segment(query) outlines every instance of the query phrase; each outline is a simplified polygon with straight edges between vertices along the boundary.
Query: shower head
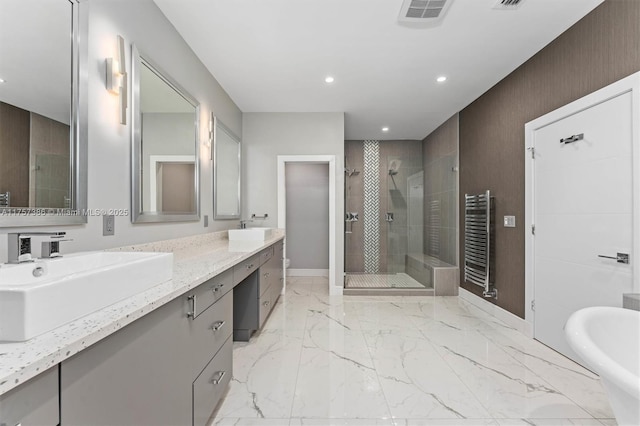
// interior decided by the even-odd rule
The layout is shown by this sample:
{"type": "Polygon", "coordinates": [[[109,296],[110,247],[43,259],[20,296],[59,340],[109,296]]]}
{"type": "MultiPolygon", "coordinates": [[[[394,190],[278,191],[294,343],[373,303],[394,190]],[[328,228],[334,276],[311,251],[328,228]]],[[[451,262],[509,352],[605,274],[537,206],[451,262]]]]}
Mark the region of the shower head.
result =
{"type": "Polygon", "coordinates": [[[389,162],[389,175],[393,176],[397,174],[402,162],[402,161],[398,159],[394,159],[390,161],[389,162]]]}

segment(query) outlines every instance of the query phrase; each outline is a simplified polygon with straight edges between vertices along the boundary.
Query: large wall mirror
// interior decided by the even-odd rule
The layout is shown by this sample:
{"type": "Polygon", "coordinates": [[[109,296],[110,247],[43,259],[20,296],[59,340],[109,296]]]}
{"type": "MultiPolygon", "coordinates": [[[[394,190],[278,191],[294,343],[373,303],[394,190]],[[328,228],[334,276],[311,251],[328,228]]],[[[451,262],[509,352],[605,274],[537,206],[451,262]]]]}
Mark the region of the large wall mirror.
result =
{"type": "Polygon", "coordinates": [[[86,102],[81,100],[80,91],[84,100],[86,86],[80,87],[79,72],[86,59],[78,43],[80,31],[87,35],[86,21],[80,22],[80,4],[74,0],[19,0],[21,1],[0,1],[0,227],[74,224],[86,222],[86,102]]]}
{"type": "Polygon", "coordinates": [[[133,223],[146,222],[199,221],[199,104],[192,96],[147,57],[132,46],[133,115],[132,160],[132,219],[133,223]]]}
{"type": "Polygon", "coordinates": [[[213,172],[214,182],[213,186],[214,190],[214,219],[236,219],[240,218],[240,189],[241,141],[236,135],[219,120],[212,116],[214,124],[214,152],[213,159],[214,163],[213,172]]]}

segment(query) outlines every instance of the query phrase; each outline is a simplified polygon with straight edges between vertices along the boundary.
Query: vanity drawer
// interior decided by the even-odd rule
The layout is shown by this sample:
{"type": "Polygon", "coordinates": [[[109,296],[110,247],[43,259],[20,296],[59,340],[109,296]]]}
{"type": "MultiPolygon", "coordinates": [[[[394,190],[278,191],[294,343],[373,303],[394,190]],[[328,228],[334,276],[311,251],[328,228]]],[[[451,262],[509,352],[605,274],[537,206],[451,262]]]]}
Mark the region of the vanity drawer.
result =
{"type": "Polygon", "coordinates": [[[258,328],[262,328],[264,323],[270,312],[272,308],[273,301],[272,300],[272,291],[266,291],[265,294],[260,297],[258,301],[259,303],[259,323],[258,328]]]}
{"type": "Polygon", "coordinates": [[[273,280],[273,271],[265,265],[260,268],[259,273],[259,277],[258,281],[259,287],[259,291],[258,293],[261,298],[263,295],[272,284],[273,280]]]}
{"type": "Polygon", "coordinates": [[[273,246],[271,246],[259,252],[260,264],[261,265],[262,265],[270,259],[272,258],[274,252],[273,250],[273,246]]]}
{"type": "Polygon", "coordinates": [[[283,278],[279,277],[281,278],[274,278],[270,288],[270,290],[272,293],[272,304],[275,305],[282,292],[283,286],[283,278]]]}
{"type": "Polygon", "coordinates": [[[189,293],[189,297],[195,296],[195,318],[196,318],[214,303],[228,293],[233,287],[233,269],[228,269],[203,283],[189,293]]]}
{"type": "Polygon", "coordinates": [[[192,389],[193,401],[193,426],[206,425],[206,424],[225,392],[232,376],[232,340],[230,336],[220,350],[213,358],[202,372],[193,383],[192,389]]]}
{"type": "Polygon", "coordinates": [[[274,244],[274,256],[278,258],[280,262],[284,260],[284,244],[282,240],[280,240],[280,241],[274,244]]]}
{"type": "Polygon", "coordinates": [[[206,310],[193,321],[191,325],[192,333],[194,377],[201,372],[204,367],[214,354],[216,354],[233,331],[233,292],[229,292],[206,310]]]}
{"type": "Polygon", "coordinates": [[[35,425],[41,426],[46,425],[59,425],[59,412],[58,367],[55,366],[5,394],[0,397],[0,425],[20,425],[24,426],[35,425]]]}
{"type": "Polygon", "coordinates": [[[246,278],[246,277],[259,268],[260,264],[260,254],[257,254],[247,259],[238,264],[233,267],[233,279],[234,285],[237,284],[246,278]]]}

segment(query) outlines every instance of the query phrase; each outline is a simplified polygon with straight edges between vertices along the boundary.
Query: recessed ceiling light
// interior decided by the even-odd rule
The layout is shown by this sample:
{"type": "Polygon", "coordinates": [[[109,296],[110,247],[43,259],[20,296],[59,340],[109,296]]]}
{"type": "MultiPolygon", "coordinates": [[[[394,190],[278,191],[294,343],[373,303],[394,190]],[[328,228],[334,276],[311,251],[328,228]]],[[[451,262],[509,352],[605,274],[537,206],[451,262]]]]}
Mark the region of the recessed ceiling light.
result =
{"type": "Polygon", "coordinates": [[[382,127],[382,132],[387,132],[389,131],[389,127],[382,127]]]}
{"type": "Polygon", "coordinates": [[[333,83],[335,81],[333,76],[328,76],[325,78],[325,82],[328,83],[333,83]]]}
{"type": "Polygon", "coordinates": [[[445,76],[440,76],[437,78],[437,82],[442,83],[446,81],[447,79],[447,77],[445,76]]]}

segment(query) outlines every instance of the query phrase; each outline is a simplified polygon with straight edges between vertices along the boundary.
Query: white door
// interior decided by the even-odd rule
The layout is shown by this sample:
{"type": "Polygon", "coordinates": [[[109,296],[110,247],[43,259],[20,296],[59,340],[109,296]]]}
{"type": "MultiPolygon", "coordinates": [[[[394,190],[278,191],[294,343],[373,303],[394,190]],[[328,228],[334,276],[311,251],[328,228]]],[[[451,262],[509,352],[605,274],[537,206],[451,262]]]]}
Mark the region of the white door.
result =
{"type": "Polygon", "coordinates": [[[626,92],[534,131],[533,143],[535,155],[533,162],[533,222],[535,229],[533,240],[534,262],[534,337],[569,357],[579,361],[564,339],[563,327],[571,313],[587,306],[622,306],[622,293],[633,291],[631,263],[617,263],[617,253],[626,254],[634,261],[633,245],[632,100],[632,92],[626,92]],[[581,134],[583,139],[576,137],[574,142],[561,143],[561,139],[581,134]]]}

